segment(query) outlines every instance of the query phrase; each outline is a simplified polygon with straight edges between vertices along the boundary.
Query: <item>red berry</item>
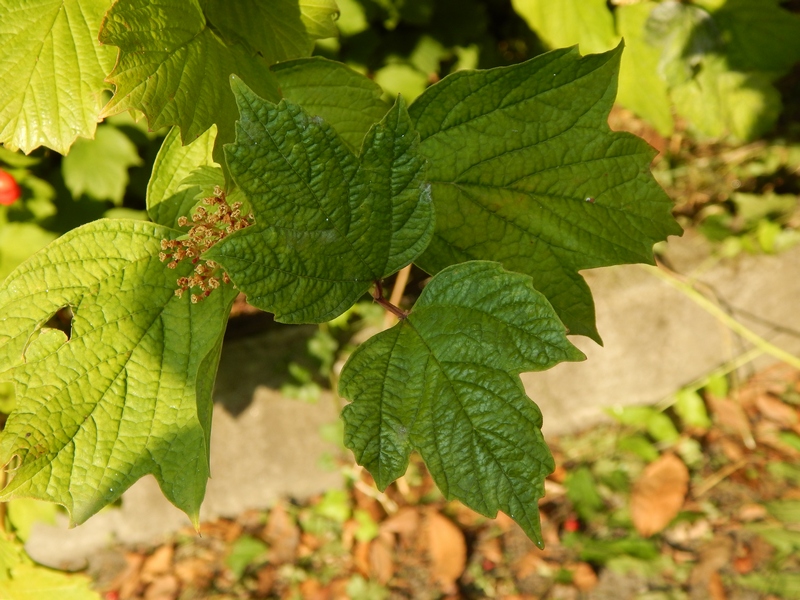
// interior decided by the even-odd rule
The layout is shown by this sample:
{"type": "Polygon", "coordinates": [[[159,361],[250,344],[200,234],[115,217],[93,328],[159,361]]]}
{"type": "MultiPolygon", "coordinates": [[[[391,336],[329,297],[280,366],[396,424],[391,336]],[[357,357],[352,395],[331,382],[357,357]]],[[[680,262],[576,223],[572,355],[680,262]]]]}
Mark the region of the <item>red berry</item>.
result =
{"type": "Polygon", "coordinates": [[[0,205],[8,206],[16,202],[19,198],[21,194],[19,186],[13,176],[6,172],[7,171],[0,170],[0,205]]]}
{"type": "Polygon", "coordinates": [[[563,527],[564,531],[569,532],[577,532],[580,528],[580,524],[577,519],[573,517],[568,517],[564,522],[563,527]]]}

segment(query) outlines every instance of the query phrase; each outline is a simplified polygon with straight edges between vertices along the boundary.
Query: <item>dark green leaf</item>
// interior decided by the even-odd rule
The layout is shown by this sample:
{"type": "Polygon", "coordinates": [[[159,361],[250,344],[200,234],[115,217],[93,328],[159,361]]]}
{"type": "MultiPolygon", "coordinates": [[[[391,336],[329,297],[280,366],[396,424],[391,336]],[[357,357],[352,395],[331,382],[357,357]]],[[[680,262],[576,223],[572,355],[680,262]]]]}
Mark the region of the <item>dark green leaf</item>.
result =
{"type": "Polygon", "coordinates": [[[381,120],[389,108],[381,99],[383,92],[378,84],[341,63],[318,57],[275,64],[272,69],[278,80],[283,97],[301,106],[308,114],[318,116],[331,125],[354,151],[358,151],[365,136],[372,125],[381,120]]]}
{"type": "Polygon", "coordinates": [[[355,157],[330,125],[285,99],[278,106],[261,99],[237,79],[234,88],[241,114],[237,127],[237,143],[225,147],[229,167],[234,180],[251,203],[256,224],[221,241],[206,256],[221,264],[251,304],[274,313],[280,322],[323,322],[344,313],[375,281],[387,277],[415,259],[426,247],[434,229],[429,187],[423,180],[425,161],[417,152],[418,140],[401,97],[381,122],[374,125],[366,136],[360,157],[355,157]]]}
{"type": "Polygon", "coordinates": [[[428,177],[432,183],[437,219],[434,240],[417,263],[432,274],[450,264],[472,259],[496,259],[509,269],[531,275],[536,288],[546,295],[571,333],[586,335],[599,341],[590,290],[577,271],[606,265],[653,261],[652,244],[681,231],[670,214],[671,202],[648,171],[655,151],[638,137],[608,130],[607,119],[614,97],[621,47],[605,54],[580,57],[575,49],[554,51],[512,67],[453,74],[430,88],[409,108],[421,137],[420,151],[431,161],[428,177]]]}
{"type": "Polygon", "coordinates": [[[340,394],[353,402],[344,409],[346,445],[354,451],[357,461],[369,469],[381,490],[405,472],[411,450],[419,449],[437,485],[447,497],[455,497],[482,514],[495,517],[498,508],[515,519],[531,538],[541,543],[537,502],[544,493],[543,480],[553,470],[553,461],[541,434],[542,416],[535,404],[525,394],[518,373],[546,369],[562,361],[583,359],[583,355],[566,340],[564,329],[547,300],[534,290],[529,277],[505,271],[498,263],[475,261],[449,267],[433,278],[406,319],[363,344],[350,358],[340,377],[340,394]]]}

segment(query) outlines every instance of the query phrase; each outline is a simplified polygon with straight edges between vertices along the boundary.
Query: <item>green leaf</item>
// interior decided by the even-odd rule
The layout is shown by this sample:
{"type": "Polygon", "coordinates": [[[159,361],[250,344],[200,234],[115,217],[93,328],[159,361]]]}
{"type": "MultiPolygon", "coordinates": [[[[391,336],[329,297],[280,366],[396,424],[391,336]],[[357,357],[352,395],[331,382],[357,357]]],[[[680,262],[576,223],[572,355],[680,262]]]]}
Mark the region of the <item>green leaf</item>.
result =
{"type": "Polygon", "coordinates": [[[185,146],[181,145],[178,128],[171,129],[164,140],[155,160],[147,189],[147,213],[154,222],[176,229],[179,216],[188,216],[191,209],[197,202],[196,198],[201,190],[199,185],[186,184],[186,179],[199,168],[216,165],[212,157],[216,136],[216,126],[212,126],[193,142],[185,146]]]}
{"type": "Polygon", "coordinates": [[[339,393],[353,402],[344,408],[345,444],[354,451],[357,461],[369,470],[381,490],[406,472],[411,451],[418,449],[444,496],[457,498],[480,513],[492,517],[501,509],[515,519],[530,537],[541,544],[537,502],[544,493],[544,478],[554,469],[553,460],[541,435],[542,416],[536,405],[527,398],[518,375],[524,371],[544,370],[564,360],[580,360],[585,357],[567,341],[564,329],[547,300],[533,288],[530,277],[506,271],[497,263],[474,261],[450,267],[433,277],[406,320],[368,340],[354,352],[341,373],[339,393]]]}
{"type": "Polygon", "coordinates": [[[97,38],[101,20],[110,4],[109,0],[0,0],[0,81],[0,143],[13,150],[20,148],[27,154],[42,144],[65,155],[77,136],[93,137],[104,98],[102,91],[108,88],[104,80],[114,63],[114,49],[102,47],[97,38]]]}
{"type": "Polygon", "coordinates": [[[579,44],[583,53],[597,53],[607,51],[616,45],[619,38],[615,35],[613,19],[605,0],[560,0],[556,2],[549,0],[511,0],[515,10],[550,48],[561,48],[579,44]]]}
{"type": "Polygon", "coordinates": [[[771,77],[762,73],[743,73],[730,70],[724,58],[708,54],[704,59],[695,78],[671,89],[671,96],[677,112],[688,120],[696,131],[706,136],[716,138],[730,134],[743,141],[755,139],[773,128],[780,114],[782,106],[780,94],[771,82],[771,77]]]}
{"type": "Polygon", "coordinates": [[[178,125],[184,145],[194,141],[214,123],[218,126],[218,142],[231,141],[237,112],[233,97],[230,93],[229,78],[234,73],[249,83],[260,95],[278,100],[277,84],[265,61],[244,45],[223,39],[209,24],[197,0],[163,0],[158,3],[141,3],[134,0],[118,0],[108,13],[100,33],[100,42],[120,47],[118,63],[107,79],[116,86],[116,94],[103,110],[102,117],[134,109],[145,113],[151,130],[178,125]]]}
{"type": "Polygon", "coordinates": [[[734,582],[740,586],[766,594],[772,597],[790,598],[795,597],[800,589],[800,574],[796,573],[782,572],[770,572],[768,573],[753,573],[737,577],[734,582]]]}
{"type": "Polygon", "coordinates": [[[23,564],[11,570],[11,577],[6,580],[0,580],[0,596],[5,600],[100,600],[101,596],[92,589],[92,579],[84,575],[61,572],[30,564],[23,564]]]}
{"type": "Polygon", "coordinates": [[[645,24],[656,3],[647,1],[636,4],[619,6],[616,10],[617,30],[624,39],[626,46],[621,59],[617,100],[621,104],[652,124],[659,133],[664,136],[672,135],[673,127],[673,120],[666,81],[660,77],[658,70],[660,55],[659,50],[647,42],[644,36],[645,24]]]}
{"type": "Polygon", "coordinates": [[[401,95],[412,100],[416,98],[423,93],[428,84],[428,78],[426,74],[420,71],[413,66],[408,64],[398,63],[391,63],[377,70],[374,74],[375,81],[391,96],[401,95]]]}
{"type": "Polygon", "coordinates": [[[225,561],[226,564],[231,571],[236,582],[241,579],[249,565],[261,557],[265,556],[268,549],[267,545],[262,541],[249,535],[244,535],[235,540],[231,548],[230,552],[225,561]]]}
{"type": "Polygon", "coordinates": [[[431,161],[427,177],[432,184],[437,220],[433,241],[417,263],[432,274],[448,265],[472,259],[498,260],[508,269],[530,275],[572,333],[586,335],[598,341],[591,293],[578,270],[617,264],[653,261],[652,244],[681,231],[670,214],[671,202],[648,170],[655,151],[634,135],[608,130],[607,118],[613,102],[621,47],[608,53],[581,58],[575,49],[553,51],[512,67],[457,73],[430,87],[409,109],[421,137],[420,151],[431,161]]]}
{"type": "Polygon", "coordinates": [[[360,158],[353,155],[333,129],[319,117],[312,117],[295,104],[283,99],[278,106],[261,99],[237,79],[233,86],[241,112],[236,143],[225,147],[231,175],[251,204],[257,223],[224,239],[206,254],[207,258],[220,263],[251,304],[274,313],[281,323],[322,322],[342,314],[377,280],[387,277],[415,259],[427,245],[434,228],[429,186],[423,180],[425,160],[417,154],[418,140],[401,97],[380,123],[373,125],[364,141],[360,158]]]}
{"type": "Polygon", "coordinates": [[[15,534],[21,541],[25,542],[29,538],[33,525],[37,522],[41,522],[54,525],[58,509],[55,504],[26,498],[20,498],[7,503],[7,509],[8,519],[12,526],[15,534]]]}
{"type": "Polygon", "coordinates": [[[0,463],[15,465],[0,500],[27,497],[60,503],[67,508],[74,523],[81,523],[109,503],[143,475],[153,473],[166,497],[196,523],[207,480],[211,409],[211,382],[215,373],[228,311],[236,292],[228,288],[219,290],[197,305],[175,295],[176,277],[189,275],[194,267],[187,261],[171,271],[159,259],[162,239],[179,237],[181,232],[141,221],[100,220],[67,233],[18,268],[6,281],[0,297],[3,330],[0,334],[0,378],[15,381],[18,405],[0,436],[0,463]],[[65,305],[73,310],[70,335],[43,325],[65,305]]]}
{"type": "Polygon", "coordinates": [[[316,39],[337,36],[335,20],[338,11],[334,0],[272,0],[265,2],[258,0],[240,0],[234,3],[224,0],[201,0],[200,4],[207,18],[222,34],[226,39],[242,39],[253,49],[261,54],[270,64],[310,55],[316,39]]]}
{"type": "Polygon", "coordinates": [[[141,166],[143,162],[138,153],[136,145],[121,131],[111,125],[100,125],[97,130],[94,140],[79,139],[62,162],[62,170],[65,184],[76,199],[84,194],[96,200],[109,200],[116,204],[121,204],[129,180],[128,169],[134,166],[141,166]]]}
{"type": "Polygon", "coordinates": [[[33,223],[17,222],[12,222],[0,225],[0,282],[4,279],[21,263],[34,253],[47,245],[57,237],[55,233],[46,230],[33,223]]]}
{"type": "Polygon", "coordinates": [[[722,32],[726,43],[725,53],[733,69],[741,71],[761,71],[779,76],[788,71],[800,58],[800,17],[782,8],[780,0],[728,0],[716,9],[709,7],[713,20],[722,32]]]}
{"type": "Polygon", "coordinates": [[[365,136],[372,125],[382,119],[387,112],[388,106],[381,98],[383,91],[378,84],[341,63],[317,57],[273,65],[272,70],[277,78],[284,98],[303,107],[308,114],[318,116],[330,124],[353,150],[358,151],[365,136]]]}
{"type": "Polygon", "coordinates": [[[690,427],[694,427],[702,429],[708,429],[712,424],[707,412],[704,401],[698,392],[692,389],[679,390],[676,395],[675,410],[684,425],[690,427]]]}
{"type": "Polygon", "coordinates": [[[567,496],[573,505],[579,516],[585,521],[591,521],[598,511],[604,507],[604,502],[597,490],[597,485],[593,476],[588,467],[582,466],[569,474],[565,482],[565,486],[567,490],[567,496]]]}

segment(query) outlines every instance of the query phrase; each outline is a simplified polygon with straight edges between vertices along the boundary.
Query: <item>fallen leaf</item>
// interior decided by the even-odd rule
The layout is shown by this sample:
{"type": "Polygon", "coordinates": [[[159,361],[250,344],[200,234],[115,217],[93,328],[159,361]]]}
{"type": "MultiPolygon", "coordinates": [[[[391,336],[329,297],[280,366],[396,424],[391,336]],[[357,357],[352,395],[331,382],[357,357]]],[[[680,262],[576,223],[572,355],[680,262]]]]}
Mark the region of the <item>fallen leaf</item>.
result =
{"type": "Polygon", "coordinates": [[[727,597],[725,591],[719,572],[715,571],[710,578],[708,586],[709,598],[712,600],[726,600],[727,597]]]}
{"type": "Polygon", "coordinates": [[[736,572],[741,575],[747,574],[752,571],[754,566],[753,561],[750,554],[734,559],[733,563],[733,567],[736,572]]]}
{"type": "Polygon", "coordinates": [[[525,579],[531,575],[537,573],[546,563],[539,550],[532,550],[513,563],[511,567],[514,575],[515,579],[520,580],[525,579]]]}
{"type": "Polygon", "coordinates": [[[598,578],[593,568],[589,564],[581,562],[577,564],[571,569],[572,573],[572,583],[580,592],[588,592],[596,586],[598,582],[598,578]]]}
{"type": "Polygon", "coordinates": [[[733,541],[726,535],[719,535],[706,544],[700,554],[699,560],[689,576],[690,596],[691,600],[724,600],[724,587],[721,591],[722,596],[713,596],[720,593],[721,580],[719,580],[719,570],[730,563],[733,551],[733,541]]]}
{"type": "Polygon", "coordinates": [[[743,458],[745,454],[745,450],[741,444],[727,437],[723,437],[719,441],[720,446],[727,459],[733,462],[737,462],[743,458]]]}
{"type": "Polygon", "coordinates": [[[369,577],[370,568],[369,557],[369,552],[370,542],[357,541],[355,545],[353,553],[353,565],[359,572],[359,573],[365,577],[369,577]]]}
{"type": "Polygon", "coordinates": [[[466,545],[463,534],[460,529],[447,518],[432,509],[427,513],[426,528],[429,555],[431,562],[433,576],[440,585],[444,593],[453,593],[456,589],[455,583],[464,571],[466,564],[466,545]]]}
{"type": "Polygon", "coordinates": [[[679,512],[683,504],[688,488],[689,473],[684,463],[673,454],[666,454],[647,466],[634,485],[631,498],[631,517],[637,531],[644,537],[648,537],[664,529],[679,512]]]}
{"type": "Polygon", "coordinates": [[[418,532],[420,524],[420,517],[417,509],[409,507],[404,507],[395,514],[381,523],[379,527],[381,532],[388,532],[398,534],[402,541],[415,538],[418,532]]]}
{"type": "Polygon", "coordinates": [[[208,586],[214,577],[214,567],[211,562],[202,559],[198,557],[188,557],[188,558],[177,561],[174,566],[173,572],[184,585],[202,589],[208,586]]]}
{"type": "Polygon", "coordinates": [[[370,576],[384,586],[394,575],[394,538],[393,534],[387,532],[381,534],[370,543],[369,554],[370,576]]]}
{"type": "Polygon", "coordinates": [[[327,590],[323,589],[319,580],[313,579],[307,579],[300,584],[299,589],[301,597],[305,600],[326,600],[329,595],[327,590]]]}
{"type": "Polygon", "coordinates": [[[257,585],[256,590],[260,597],[267,597],[272,590],[277,578],[277,574],[274,568],[270,565],[266,565],[259,570],[256,574],[257,585]]]}
{"type": "Polygon", "coordinates": [[[712,412],[718,425],[722,428],[739,434],[744,439],[750,439],[752,435],[749,421],[744,411],[739,403],[729,399],[722,399],[710,396],[707,399],[712,412]]]}
{"type": "Polygon", "coordinates": [[[761,520],[767,517],[767,510],[763,505],[759,504],[750,503],[742,506],[739,510],[738,519],[744,522],[749,522],[761,520]]]}
{"type": "Polygon", "coordinates": [[[294,562],[300,540],[300,532],[282,502],[279,502],[271,509],[268,522],[263,531],[263,538],[270,545],[269,556],[269,562],[276,565],[294,562]]]}
{"type": "Polygon", "coordinates": [[[478,553],[482,556],[495,564],[501,564],[503,561],[503,555],[499,537],[485,537],[479,541],[477,548],[478,553]]]}
{"type": "Polygon", "coordinates": [[[757,397],[755,401],[756,406],[763,417],[775,423],[784,427],[790,427],[798,422],[798,417],[796,409],[776,398],[768,394],[764,394],[757,397]]]}
{"type": "Polygon", "coordinates": [[[123,578],[120,582],[118,593],[120,600],[129,600],[139,593],[141,586],[141,568],[145,560],[145,556],[139,553],[126,553],[126,561],[128,564],[128,568],[125,573],[123,578]]]}
{"type": "Polygon", "coordinates": [[[144,561],[141,572],[141,580],[148,583],[154,580],[157,576],[168,572],[172,568],[172,564],[174,553],[174,549],[172,545],[163,545],[155,550],[155,552],[144,561]]]}
{"type": "Polygon", "coordinates": [[[179,581],[174,575],[168,574],[159,577],[152,582],[145,591],[144,600],[175,600],[179,592],[179,581]]]}

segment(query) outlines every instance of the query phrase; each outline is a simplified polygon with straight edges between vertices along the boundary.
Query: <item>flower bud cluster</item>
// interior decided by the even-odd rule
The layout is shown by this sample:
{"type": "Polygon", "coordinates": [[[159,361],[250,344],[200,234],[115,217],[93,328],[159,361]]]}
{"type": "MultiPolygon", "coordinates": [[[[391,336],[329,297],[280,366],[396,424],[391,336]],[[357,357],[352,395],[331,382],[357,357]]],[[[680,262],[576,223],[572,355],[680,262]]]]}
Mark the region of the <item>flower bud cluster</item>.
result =
{"type": "Polygon", "coordinates": [[[186,292],[197,290],[191,296],[192,303],[198,303],[207,297],[222,284],[230,284],[230,278],[215,261],[201,259],[202,254],[228,235],[251,225],[254,219],[252,213],[242,216],[241,209],[242,203],[236,202],[230,205],[226,201],[224,191],[217,187],[214,191],[214,195],[203,200],[204,205],[197,208],[190,220],[185,217],[179,217],[178,225],[183,227],[192,225],[185,238],[161,241],[162,252],[158,255],[162,263],[168,261],[167,267],[174,270],[182,260],[189,259],[195,266],[192,276],[178,278],[175,294],[180,298],[186,292]]]}

